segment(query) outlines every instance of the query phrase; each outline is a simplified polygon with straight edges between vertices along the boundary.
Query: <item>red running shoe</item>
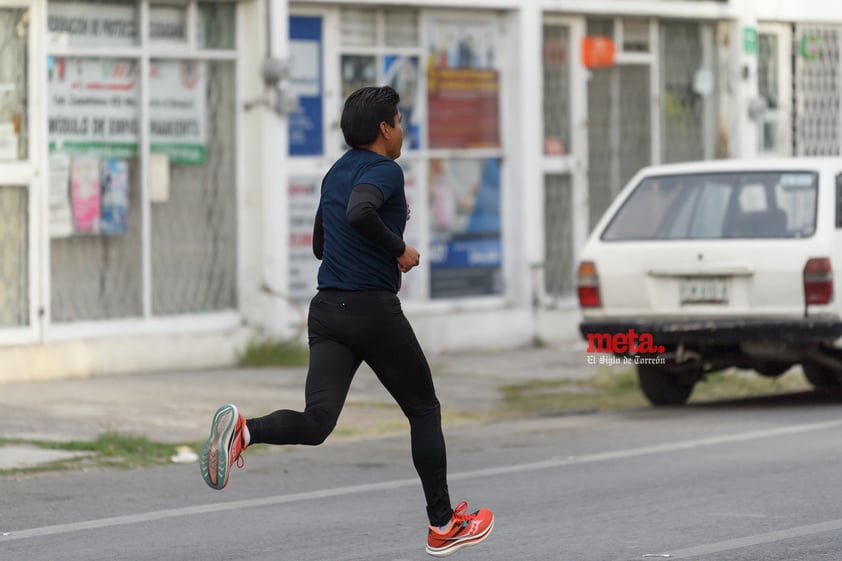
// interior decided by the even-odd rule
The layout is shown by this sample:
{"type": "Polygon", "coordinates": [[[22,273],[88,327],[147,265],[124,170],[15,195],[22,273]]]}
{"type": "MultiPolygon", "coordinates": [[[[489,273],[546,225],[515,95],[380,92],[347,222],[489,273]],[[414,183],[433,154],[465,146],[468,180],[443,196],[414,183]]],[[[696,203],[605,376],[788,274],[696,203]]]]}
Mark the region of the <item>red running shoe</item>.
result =
{"type": "Polygon", "coordinates": [[[200,472],[205,482],[214,489],[221,490],[227,485],[229,475],[232,464],[242,468],[244,462],[241,453],[247,447],[244,436],[245,420],[234,405],[228,404],[219,408],[216,412],[213,419],[210,433],[201,450],[200,459],[200,472]]]}
{"type": "Polygon", "coordinates": [[[484,508],[472,513],[467,513],[467,503],[463,500],[455,508],[450,526],[446,531],[442,532],[430,525],[428,532],[428,540],[426,551],[430,555],[438,557],[445,557],[464,547],[477,544],[485,540],[490,534],[494,525],[494,514],[488,509],[484,508]]]}

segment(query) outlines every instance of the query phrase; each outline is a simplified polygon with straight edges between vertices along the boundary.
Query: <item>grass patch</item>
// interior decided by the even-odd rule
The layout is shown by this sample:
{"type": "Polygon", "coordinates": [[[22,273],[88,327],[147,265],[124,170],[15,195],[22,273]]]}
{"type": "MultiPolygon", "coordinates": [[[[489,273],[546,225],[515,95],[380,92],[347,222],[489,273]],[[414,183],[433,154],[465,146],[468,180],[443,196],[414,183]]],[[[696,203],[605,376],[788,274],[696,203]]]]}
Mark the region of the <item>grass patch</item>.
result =
{"type": "Polygon", "coordinates": [[[307,366],[309,362],[309,348],[296,342],[284,341],[265,341],[253,341],[249,343],[244,351],[239,356],[238,364],[242,367],[298,367],[307,366]]]}
{"type": "Polygon", "coordinates": [[[776,378],[765,377],[751,371],[731,370],[719,373],[712,374],[697,384],[689,402],[694,402],[751,397],[754,396],[773,395],[798,392],[812,391],[813,387],[808,383],[800,371],[795,370],[776,378]]]}
{"type": "Polygon", "coordinates": [[[519,384],[506,385],[500,388],[505,414],[543,414],[559,412],[590,411],[590,410],[609,411],[637,408],[646,405],[646,401],[638,389],[635,373],[631,370],[606,369],[598,372],[589,379],[579,380],[566,379],[552,380],[534,380],[519,384]]]}
{"type": "MultiPolygon", "coordinates": [[[[28,473],[62,471],[95,468],[114,468],[127,469],[169,464],[171,456],[175,455],[178,444],[151,441],[144,437],[113,432],[106,432],[93,441],[71,441],[61,442],[15,439],[0,439],[0,446],[9,445],[27,445],[49,450],[85,453],[82,456],[60,460],[31,467],[8,469],[0,469],[0,476],[18,473],[28,473]]],[[[191,448],[198,450],[198,446],[194,443],[191,448]]]]}
{"type": "MultiPolygon", "coordinates": [[[[539,414],[590,411],[618,411],[651,406],[640,391],[635,369],[602,369],[587,380],[534,380],[520,384],[507,385],[500,388],[505,413],[510,415],[539,414]]],[[[730,370],[711,374],[697,384],[689,402],[696,402],[788,393],[812,390],[810,386],[798,372],[794,371],[777,378],[767,378],[752,372],[730,370]]]]}

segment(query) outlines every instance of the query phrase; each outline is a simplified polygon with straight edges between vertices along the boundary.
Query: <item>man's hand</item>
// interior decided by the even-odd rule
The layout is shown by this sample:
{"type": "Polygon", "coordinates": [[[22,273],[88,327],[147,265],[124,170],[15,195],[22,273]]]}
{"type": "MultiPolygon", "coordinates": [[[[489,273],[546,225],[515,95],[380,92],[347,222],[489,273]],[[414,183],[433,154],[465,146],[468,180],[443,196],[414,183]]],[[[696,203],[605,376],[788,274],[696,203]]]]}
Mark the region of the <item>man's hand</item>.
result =
{"type": "Polygon", "coordinates": [[[411,209],[409,204],[407,201],[407,218],[406,216],[407,223],[411,218],[411,209]]]}
{"type": "Polygon", "coordinates": [[[415,248],[407,244],[406,243],[404,253],[397,258],[398,266],[399,270],[404,274],[420,263],[420,254],[415,248]]]}

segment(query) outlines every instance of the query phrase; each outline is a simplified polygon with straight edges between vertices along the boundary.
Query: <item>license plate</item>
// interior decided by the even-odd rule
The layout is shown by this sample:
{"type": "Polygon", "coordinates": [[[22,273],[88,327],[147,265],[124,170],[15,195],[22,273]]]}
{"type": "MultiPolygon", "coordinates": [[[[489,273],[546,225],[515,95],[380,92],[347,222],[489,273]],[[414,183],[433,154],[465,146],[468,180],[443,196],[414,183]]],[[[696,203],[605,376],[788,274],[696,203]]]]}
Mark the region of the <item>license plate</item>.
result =
{"type": "Polygon", "coordinates": [[[682,305],[691,304],[724,304],[728,303],[728,284],[725,278],[716,277],[706,278],[689,278],[681,279],[680,284],[680,302],[682,305]]]}

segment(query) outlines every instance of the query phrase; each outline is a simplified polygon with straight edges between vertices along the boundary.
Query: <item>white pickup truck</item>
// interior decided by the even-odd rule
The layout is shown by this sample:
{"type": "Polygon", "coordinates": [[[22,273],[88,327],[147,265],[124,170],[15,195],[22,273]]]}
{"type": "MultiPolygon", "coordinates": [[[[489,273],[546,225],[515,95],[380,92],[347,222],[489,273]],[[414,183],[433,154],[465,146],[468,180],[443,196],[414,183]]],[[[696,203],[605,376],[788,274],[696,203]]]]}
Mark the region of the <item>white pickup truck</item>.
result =
{"type": "Polygon", "coordinates": [[[842,380],[842,300],[836,298],[834,271],[842,271],[842,158],[795,158],[791,159],[725,160],[655,166],[641,170],[618,195],[591,233],[582,253],[578,271],[578,296],[583,318],[579,328],[591,351],[635,356],[641,391],[653,405],[685,404],[696,382],[707,373],[729,367],[752,369],[765,376],[778,376],[798,363],[813,386],[839,386],[842,380]]]}

